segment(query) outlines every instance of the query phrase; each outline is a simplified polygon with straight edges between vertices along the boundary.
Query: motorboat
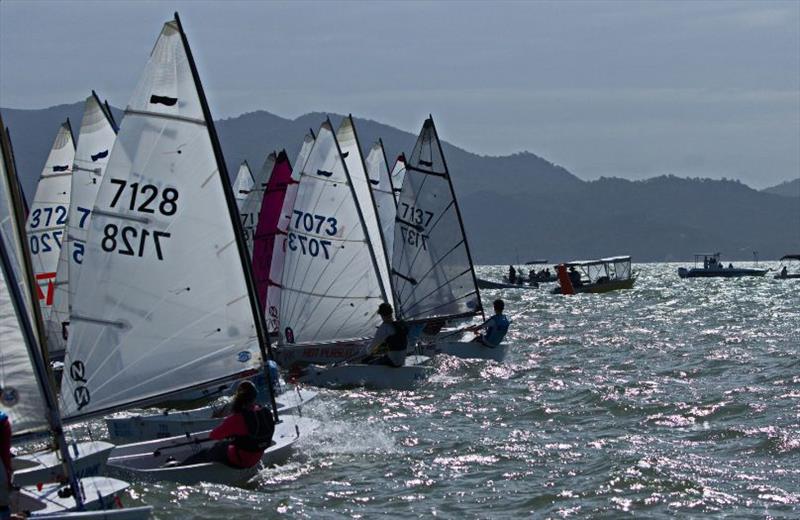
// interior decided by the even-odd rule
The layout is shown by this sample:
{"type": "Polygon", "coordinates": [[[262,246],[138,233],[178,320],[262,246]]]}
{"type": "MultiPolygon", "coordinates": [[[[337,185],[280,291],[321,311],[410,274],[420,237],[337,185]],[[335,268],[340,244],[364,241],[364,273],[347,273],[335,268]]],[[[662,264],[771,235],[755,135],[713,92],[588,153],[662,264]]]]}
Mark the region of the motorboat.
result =
{"type": "Polygon", "coordinates": [[[559,285],[552,290],[551,294],[603,293],[616,290],[633,288],[637,275],[631,271],[631,256],[618,256],[585,261],[577,261],[559,264],[556,269],[559,281],[559,285]]]}
{"type": "Polygon", "coordinates": [[[720,260],[720,253],[703,254],[694,254],[694,267],[688,269],[681,266],[678,270],[678,274],[680,278],[701,278],[714,277],[735,278],[749,276],[762,277],[767,273],[768,269],[735,267],[731,262],[726,267],[720,260]],[[699,265],[702,260],[702,267],[699,265]]]}
{"type": "Polygon", "coordinates": [[[781,264],[779,268],[778,273],[774,275],[774,279],[796,279],[800,278],[800,254],[790,254],[782,256],[780,260],[781,264]]]}

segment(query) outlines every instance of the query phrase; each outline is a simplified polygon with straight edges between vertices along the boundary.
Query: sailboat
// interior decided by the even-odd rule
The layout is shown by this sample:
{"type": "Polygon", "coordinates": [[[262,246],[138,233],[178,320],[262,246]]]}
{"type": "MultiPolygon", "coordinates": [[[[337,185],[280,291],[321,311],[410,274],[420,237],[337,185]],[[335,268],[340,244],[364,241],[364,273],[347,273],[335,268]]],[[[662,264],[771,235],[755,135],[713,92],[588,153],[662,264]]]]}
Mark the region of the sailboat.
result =
{"type": "Polygon", "coordinates": [[[287,243],[288,230],[292,218],[301,172],[305,165],[315,141],[316,137],[312,129],[305,137],[298,155],[284,194],[280,212],[280,217],[277,222],[275,231],[276,235],[273,245],[269,268],[265,310],[267,325],[270,334],[278,337],[280,329],[279,311],[281,296],[281,277],[283,272],[287,243]]]}
{"type": "Polygon", "coordinates": [[[261,168],[255,176],[253,186],[245,198],[239,206],[239,210],[240,216],[244,230],[246,243],[248,250],[252,255],[254,236],[257,228],[264,195],[276,161],[277,156],[275,152],[270,152],[266,158],[261,168]]]}
{"type": "MultiPolygon", "coordinates": [[[[425,121],[414,148],[406,164],[406,172],[397,207],[392,271],[398,315],[410,323],[423,323],[462,320],[484,315],[474,267],[450,175],[432,117],[425,121]]],[[[425,355],[445,353],[461,357],[503,360],[508,346],[490,347],[478,342],[445,341],[443,336],[438,341],[418,346],[418,351],[425,355]]]]}
{"type": "Polygon", "coordinates": [[[390,177],[396,202],[399,201],[400,193],[402,189],[406,171],[406,160],[405,155],[401,153],[397,158],[394,166],[391,171],[390,177]]]}
{"type": "Polygon", "coordinates": [[[394,231],[397,205],[392,178],[389,171],[382,140],[379,139],[371,148],[365,160],[365,164],[370,186],[375,203],[378,219],[381,226],[384,241],[388,264],[391,265],[391,259],[393,251],[394,231]]]}
{"type": "Polygon", "coordinates": [[[22,229],[23,213],[18,183],[14,182],[13,164],[9,163],[10,150],[4,128],[0,119],[2,138],[2,177],[0,181],[0,333],[1,342],[0,371],[0,407],[8,416],[14,432],[14,440],[18,442],[49,433],[55,440],[69,485],[39,483],[30,487],[24,487],[10,498],[12,511],[30,511],[37,517],[80,518],[147,518],[152,511],[151,507],[93,513],[83,511],[113,507],[120,494],[129,486],[126,482],[104,477],[79,477],[75,470],[68,445],[64,436],[59,409],[45,362],[44,352],[37,339],[45,336],[40,307],[30,296],[38,292],[27,250],[27,238],[22,229]],[[32,317],[38,325],[36,333],[32,324],[32,317]]]}
{"type": "MultiPolygon", "coordinates": [[[[22,255],[28,244],[18,231],[23,226],[16,223],[23,222],[24,206],[21,191],[12,157],[10,141],[0,118],[0,140],[3,144],[0,165],[2,176],[0,180],[0,226],[11,249],[18,253],[11,255],[16,263],[17,279],[24,279],[20,273],[33,272],[24,265],[26,257],[22,255]]],[[[14,478],[17,485],[25,486],[45,482],[56,482],[63,479],[64,472],[60,454],[52,450],[44,450],[18,455],[13,462],[14,478]]],[[[99,474],[104,467],[113,445],[100,441],[86,441],[73,444],[73,470],[77,476],[89,476],[99,474]]],[[[26,299],[25,304],[28,310],[29,320],[33,323],[37,323],[41,316],[41,310],[36,297],[31,297],[32,292],[27,292],[24,285],[22,291],[26,299]]],[[[7,392],[3,397],[13,402],[13,392],[7,392]]],[[[36,327],[35,332],[43,331],[45,327],[36,327]]],[[[43,336],[37,336],[37,345],[43,343],[39,339],[43,336]]],[[[8,312],[9,317],[14,312],[8,312]]]]}
{"type": "Polygon", "coordinates": [[[247,161],[246,160],[241,163],[234,182],[233,188],[235,197],[237,202],[237,206],[241,207],[241,205],[255,184],[254,177],[247,161]]]}
{"type": "MultiPolygon", "coordinates": [[[[83,268],[95,275],[79,279],[70,315],[70,332],[61,392],[66,420],[76,422],[130,408],[146,406],[189,391],[252,377],[264,368],[269,346],[262,312],[257,301],[248,252],[219,142],[186,37],[176,12],[175,19],[164,24],[128,106],[92,210],[92,231],[87,238],[83,268]]],[[[201,435],[119,446],[112,453],[108,467],[141,478],[237,483],[252,477],[258,468],[236,469],[214,463],[164,468],[167,460],[179,460],[209,441],[201,435]]],[[[287,416],[281,421],[276,412],[276,430],[272,445],[261,460],[268,463],[286,456],[301,433],[313,426],[314,421],[287,416]]]]}
{"type": "Polygon", "coordinates": [[[46,324],[48,350],[51,360],[59,360],[63,358],[67,342],[69,320],[70,280],[76,280],[80,278],[83,260],[86,234],[88,233],[91,219],[91,211],[103,173],[116,137],[117,127],[112,115],[93,90],[86,101],[73,162],[67,224],[62,239],[62,243],[55,282],[55,293],[52,308],[46,324]]]}
{"type": "MultiPolygon", "coordinates": [[[[287,235],[287,244],[281,281],[280,324],[280,343],[276,354],[286,368],[294,363],[318,359],[328,362],[364,354],[367,340],[375,333],[377,306],[387,300],[378,264],[352,176],[332,125],[328,119],[321,126],[301,174],[287,235]]],[[[299,381],[320,386],[378,383],[408,386],[425,377],[427,367],[411,366],[391,369],[393,378],[382,372],[391,367],[368,366],[366,376],[362,368],[350,365],[330,367],[311,366],[299,381]]],[[[365,174],[363,184],[368,190],[365,174]]],[[[379,232],[376,221],[373,227],[379,232]]]]}
{"type": "Polygon", "coordinates": [[[37,294],[45,324],[53,326],[55,330],[47,330],[47,337],[57,337],[61,335],[60,326],[54,325],[50,322],[50,315],[55,295],[55,287],[58,264],[68,217],[70,201],[71,180],[75,151],[75,145],[70,123],[68,119],[60,126],[42,171],[28,216],[26,228],[34,273],[39,289],[37,294]]]}

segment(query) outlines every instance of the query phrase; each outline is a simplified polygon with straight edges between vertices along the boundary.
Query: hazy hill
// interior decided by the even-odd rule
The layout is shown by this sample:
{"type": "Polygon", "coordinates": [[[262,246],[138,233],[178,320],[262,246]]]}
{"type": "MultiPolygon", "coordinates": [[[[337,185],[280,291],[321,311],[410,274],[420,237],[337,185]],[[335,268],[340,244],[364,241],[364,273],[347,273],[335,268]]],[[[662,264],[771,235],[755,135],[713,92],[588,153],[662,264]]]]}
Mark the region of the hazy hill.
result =
{"type": "Polygon", "coordinates": [[[800,198],[800,178],[797,178],[762,190],[763,192],[790,197],[796,197],[800,198]]]}
{"type": "MultiPolygon", "coordinates": [[[[776,258],[786,252],[800,249],[800,205],[796,199],[752,189],[738,182],[661,177],[635,182],[609,177],[585,183],[565,169],[529,152],[499,157],[479,156],[444,142],[444,150],[462,208],[472,249],[478,263],[506,263],[541,257],[558,260],[629,254],[639,261],[682,260],[699,251],[722,251],[725,260],[749,260],[756,249],[763,259],[776,258]]],[[[216,122],[230,174],[234,175],[243,159],[259,169],[268,151],[285,148],[293,160],[308,128],[317,128],[326,115],[312,112],[291,121],[261,110],[216,122]]],[[[76,132],[80,121],[82,102],[39,110],[3,109],[3,116],[10,130],[27,197],[32,197],[40,171],[59,122],[70,116],[76,132]]],[[[380,136],[383,140],[391,163],[400,151],[410,152],[417,136],[371,120],[356,119],[358,134],[365,149],[380,136]]],[[[342,116],[331,115],[335,126],[342,116]]]]}

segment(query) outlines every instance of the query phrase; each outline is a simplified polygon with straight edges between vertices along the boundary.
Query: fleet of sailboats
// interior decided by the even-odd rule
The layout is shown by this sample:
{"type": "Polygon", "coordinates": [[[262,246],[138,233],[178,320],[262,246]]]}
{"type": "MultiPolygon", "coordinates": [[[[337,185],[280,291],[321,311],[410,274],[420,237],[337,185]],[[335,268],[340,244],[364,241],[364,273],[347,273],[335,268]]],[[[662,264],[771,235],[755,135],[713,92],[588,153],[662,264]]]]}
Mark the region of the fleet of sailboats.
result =
{"type": "MultiPolygon", "coordinates": [[[[335,130],[329,118],[306,135],[293,167],[286,152],[270,153],[255,175],[243,161],[232,185],[187,38],[177,15],[162,28],[118,128],[108,106],[94,92],[87,98],[76,148],[68,120],[61,126],[48,156],[23,231],[24,208],[4,132],[1,210],[4,292],[0,293],[0,306],[13,300],[15,312],[4,309],[2,317],[17,325],[2,328],[2,401],[20,438],[51,430],[61,451],[34,457],[33,481],[67,470],[76,500],[57,503],[62,510],[87,507],[76,492],[80,476],[105,470],[136,479],[242,484],[257,474],[258,468],[235,468],[212,462],[184,466],[179,461],[212,443],[207,432],[221,421],[216,403],[190,410],[108,416],[152,406],[214,388],[228,388],[236,381],[260,377],[276,423],[274,436],[261,461],[265,465],[284,462],[298,439],[314,430],[318,423],[295,412],[317,393],[297,388],[276,397],[274,377],[266,367],[272,358],[309,385],[410,389],[431,373],[430,356],[440,353],[503,360],[505,347],[490,348],[480,343],[449,340],[439,329],[484,315],[474,269],[451,178],[432,118],[427,119],[408,160],[402,153],[390,168],[382,140],[374,142],[364,157],[353,117],[346,116],[335,130]],[[392,303],[399,320],[432,331],[421,344],[412,344],[404,367],[362,363],[378,322],[376,311],[381,303],[392,303]],[[82,444],[78,458],[66,452],[61,423],[66,425],[106,416],[112,440],[128,444],[82,444]],[[52,375],[56,366],[64,366],[59,387],[52,375]]],[[[89,476],[99,496],[111,496],[128,486],[123,481],[89,476]]],[[[147,516],[150,510],[133,508],[128,514],[147,516]]],[[[47,490],[30,495],[40,501],[47,490]]]]}

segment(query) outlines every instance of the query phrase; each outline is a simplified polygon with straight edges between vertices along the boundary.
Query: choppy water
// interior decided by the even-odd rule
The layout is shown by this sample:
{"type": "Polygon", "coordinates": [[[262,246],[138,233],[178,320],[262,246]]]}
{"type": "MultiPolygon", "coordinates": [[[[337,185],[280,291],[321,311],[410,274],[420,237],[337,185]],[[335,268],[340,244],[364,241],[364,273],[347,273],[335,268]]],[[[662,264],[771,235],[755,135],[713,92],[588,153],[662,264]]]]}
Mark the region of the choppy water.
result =
{"type": "MultiPolygon", "coordinates": [[[[446,518],[525,517],[586,517],[615,518],[631,514],[651,518],[713,514],[740,517],[800,517],[800,280],[746,279],[679,280],[675,264],[635,265],[641,276],[634,289],[602,295],[554,296],[545,291],[483,291],[483,300],[504,297],[513,324],[508,339],[513,347],[505,364],[439,358],[435,377],[414,392],[326,391],[304,412],[325,422],[322,430],[301,443],[299,454],[286,466],[265,470],[251,490],[215,485],[188,487],[165,483],[135,485],[129,503],[154,504],[159,518],[320,518],[435,515],[446,518]]],[[[497,278],[505,268],[484,267],[478,273],[497,278]]]]}

